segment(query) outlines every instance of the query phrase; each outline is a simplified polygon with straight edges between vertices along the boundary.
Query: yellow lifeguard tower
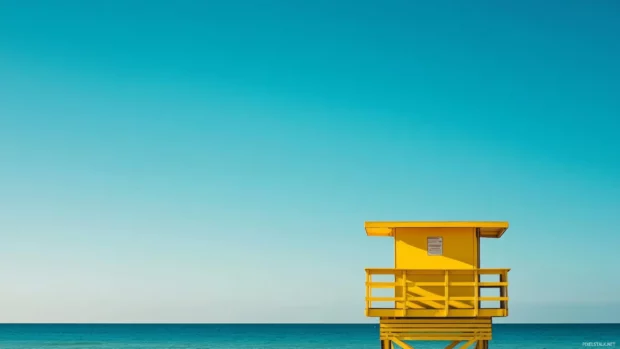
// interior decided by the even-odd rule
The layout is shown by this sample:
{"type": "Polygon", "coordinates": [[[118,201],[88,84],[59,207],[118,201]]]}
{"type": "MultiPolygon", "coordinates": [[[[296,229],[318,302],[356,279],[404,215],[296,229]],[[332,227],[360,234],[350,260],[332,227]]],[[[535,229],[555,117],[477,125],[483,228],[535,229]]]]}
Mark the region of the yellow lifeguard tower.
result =
{"type": "Polygon", "coordinates": [[[461,344],[460,348],[470,348],[475,344],[475,349],[487,349],[492,336],[492,318],[508,316],[508,269],[480,269],[480,238],[499,238],[508,228],[508,222],[365,222],[365,229],[368,236],[394,237],[394,268],[380,268],[366,269],[366,317],[380,317],[380,337],[381,349],[391,349],[395,344],[404,349],[413,349],[409,341],[451,341],[445,349],[451,349],[461,344]],[[483,296],[480,292],[499,288],[499,296],[483,296]],[[496,281],[484,281],[481,277],[496,276],[496,281]],[[380,290],[392,293],[387,296],[375,295],[380,290]],[[376,280],[375,276],[388,276],[390,280],[376,280]],[[484,306],[489,302],[498,303],[493,307],[484,306]]]}

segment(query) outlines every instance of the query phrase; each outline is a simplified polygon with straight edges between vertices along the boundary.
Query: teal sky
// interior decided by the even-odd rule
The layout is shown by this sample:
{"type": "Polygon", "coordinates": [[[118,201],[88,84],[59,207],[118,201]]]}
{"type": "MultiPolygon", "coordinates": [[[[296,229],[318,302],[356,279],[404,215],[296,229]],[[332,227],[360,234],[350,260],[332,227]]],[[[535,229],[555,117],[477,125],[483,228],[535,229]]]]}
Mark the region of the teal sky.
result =
{"type": "Polygon", "coordinates": [[[167,1],[0,1],[0,322],[365,322],[364,291],[364,267],[392,267],[392,240],[366,237],[362,225],[365,220],[508,220],[512,225],[502,239],[482,242],[482,267],[511,267],[511,322],[620,322],[619,246],[620,184],[620,7],[616,1],[350,1],[228,1],[167,1]]]}

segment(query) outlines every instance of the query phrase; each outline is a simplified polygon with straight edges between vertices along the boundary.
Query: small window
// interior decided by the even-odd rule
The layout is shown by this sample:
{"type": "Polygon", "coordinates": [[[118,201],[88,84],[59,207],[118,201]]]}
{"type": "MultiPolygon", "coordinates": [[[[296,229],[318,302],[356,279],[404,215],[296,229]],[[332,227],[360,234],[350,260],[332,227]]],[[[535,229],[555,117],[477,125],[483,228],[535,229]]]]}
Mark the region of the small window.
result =
{"type": "Polygon", "coordinates": [[[431,256],[442,256],[443,254],[443,241],[442,237],[428,237],[427,240],[427,247],[428,255],[431,256]]]}

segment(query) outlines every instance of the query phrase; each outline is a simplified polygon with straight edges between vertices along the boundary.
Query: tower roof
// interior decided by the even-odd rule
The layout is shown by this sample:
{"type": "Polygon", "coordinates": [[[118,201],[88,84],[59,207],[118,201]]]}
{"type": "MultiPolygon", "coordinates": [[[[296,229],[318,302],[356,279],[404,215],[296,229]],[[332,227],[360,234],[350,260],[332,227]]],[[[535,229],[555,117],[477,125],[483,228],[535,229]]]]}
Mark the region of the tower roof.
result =
{"type": "Polygon", "coordinates": [[[508,228],[508,222],[483,222],[469,221],[465,222],[461,221],[456,222],[452,221],[453,222],[365,222],[365,229],[368,236],[382,236],[393,237],[396,228],[480,228],[480,237],[487,238],[500,238],[508,228]]]}

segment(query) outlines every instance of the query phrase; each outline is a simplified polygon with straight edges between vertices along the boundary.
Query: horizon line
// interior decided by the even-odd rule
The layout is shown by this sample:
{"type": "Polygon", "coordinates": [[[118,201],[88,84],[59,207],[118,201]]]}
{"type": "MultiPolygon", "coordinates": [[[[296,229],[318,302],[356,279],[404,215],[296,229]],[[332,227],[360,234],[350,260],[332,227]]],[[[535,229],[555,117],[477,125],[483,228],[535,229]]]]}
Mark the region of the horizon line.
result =
{"type": "MultiPolygon", "coordinates": [[[[315,322],[291,322],[287,323],[269,322],[255,322],[251,323],[231,322],[223,322],[221,323],[215,322],[133,322],[0,322],[0,325],[377,325],[380,323],[348,322],[337,323],[315,322]]],[[[620,322],[523,322],[505,323],[493,323],[493,325],[620,325],[620,322]]]]}

